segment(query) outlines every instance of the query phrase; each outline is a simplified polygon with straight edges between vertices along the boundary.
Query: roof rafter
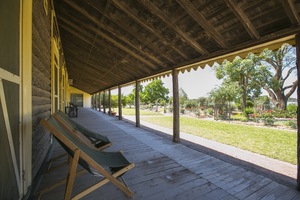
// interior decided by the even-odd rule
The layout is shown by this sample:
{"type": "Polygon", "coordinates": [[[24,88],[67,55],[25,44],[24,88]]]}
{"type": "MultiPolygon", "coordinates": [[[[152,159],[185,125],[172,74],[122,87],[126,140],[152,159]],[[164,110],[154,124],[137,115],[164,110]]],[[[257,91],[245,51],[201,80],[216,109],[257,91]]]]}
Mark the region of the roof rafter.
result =
{"type": "MultiPolygon", "coordinates": [[[[73,30],[65,25],[66,24],[61,24],[61,28],[65,30],[76,37],[88,44],[91,42],[87,40],[88,36],[87,35],[83,36],[79,34],[82,29],[77,28],[76,26],[72,26],[72,24],[67,24],[70,26],[74,29],[76,30],[73,30]]],[[[144,67],[135,66],[138,67],[139,67],[142,72],[150,73],[152,72],[148,69],[144,67]]],[[[98,47],[94,47],[98,52],[102,52],[102,53],[104,52],[103,49],[99,49],[98,47]]],[[[125,59],[127,58],[124,58],[123,56],[122,61],[129,62],[129,61],[125,59]]],[[[66,22],[63,18],[61,22],[68,23],[70,22],[66,22]]],[[[118,52],[114,52],[117,53],[118,55],[118,52]]],[[[121,54],[120,56],[122,56],[121,54]]]]}
{"type": "Polygon", "coordinates": [[[207,20],[195,7],[190,1],[182,0],[177,0],[177,1],[186,11],[199,25],[205,29],[208,33],[222,48],[227,49],[229,45],[225,40],[221,34],[217,31],[215,29],[207,20]]]}
{"type": "MultiPolygon", "coordinates": [[[[135,53],[123,45],[106,34],[92,27],[88,27],[97,33],[100,36],[117,47],[124,51],[135,58],[139,60],[146,65],[155,70],[156,68],[157,70],[157,66],[156,66],[150,62],[139,55],[135,53]]],[[[75,3],[68,0],[64,1],[74,9],[82,14],[88,18],[93,21],[98,25],[101,26],[95,18],[91,16],[90,15],[87,11],[81,8],[75,3]]],[[[75,27],[75,24],[74,25],[75,27]]]]}
{"type": "Polygon", "coordinates": [[[284,0],[286,1],[281,1],[291,22],[294,24],[300,24],[300,18],[298,14],[296,9],[295,8],[295,4],[294,6],[293,0],[284,0]]]}
{"type": "MultiPolygon", "coordinates": [[[[164,52],[156,46],[155,45],[154,46],[152,41],[149,41],[149,38],[144,37],[143,35],[139,33],[134,30],[130,29],[121,21],[113,15],[108,16],[107,14],[100,10],[95,7],[96,10],[104,16],[111,22],[117,25],[133,37],[135,37],[139,42],[143,43],[149,48],[152,50],[153,50],[168,60],[173,63],[176,63],[170,56],[165,54],[165,52],[164,52]]],[[[102,26],[105,26],[105,29],[112,34],[119,38],[123,38],[119,35],[110,27],[108,27],[102,24],[102,26]]],[[[94,3],[92,4],[100,3],[98,2],[87,0],[88,3],[94,3]]],[[[127,41],[126,38],[125,40],[127,41]]],[[[130,44],[133,45],[135,44],[130,44]]]]}
{"type": "Polygon", "coordinates": [[[181,50],[176,47],[173,45],[169,45],[169,42],[161,35],[159,33],[158,34],[156,29],[155,31],[152,27],[148,26],[146,21],[142,19],[138,16],[132,12],[130,12],[130,8],[128,6],[121,4],[119,1],[113,0],[112,1],[114,4],[115,5],[127,15],[131,18],[137,23],[143,27],[154,35],[163,43],[169,46],[168,47],[175,51],[184,58],[187,59],[189,58],[189,56],[181,50]]]}
{"type": "Polygon", "coordinates": [[[203,55],[207,55],[209,52],[204,48],[197,42],[192,38],[180,29],[173,20],[172,20],[163,12],[151,2],[149,1],[146,2],[141,5],[144,5],[153,15],[157,15],[161,20],[165,22],[167,26],[172,29],[188,43],[197,51],[203,55]]]}
{"type": "Polygon", "coordinates": [[[224,0],[227,5],[242,24],[248,33],[251,37],[253,39],[259,39],[260,37],[259,33],[257,31],[248,17],[245,13],[240,6],[231,0],[224,0]]]}
{"type": "MultiPolygon", "coordinates": [[[[89,71],[92,71],[92,75],[98,77],[98,78],[103,75],[101,74],[108,73],[113,73],[116,80],[121,78],[125,78],[129,76],[130,75],[126,72],[122,72],[121,74],[115,74],[116,73],[112,72],[112,68],[110,65],[110,68],[104,67],[106,63],[97,62],[92,58],[90,58],[90,62],[85,66],[80,64],[81,59],[75,56],[72,59],[73,62],[69,63],[74,67],[81,69],[83,71],[79,74],[84,74],[87,70],[88,67],[89,71]],[[101,69],[101,70],[99,69],[100,67],[101,69]]],[[[76,48],[73,43],[72,45],[70,42],[70,44],[66,44],[66,47],[76,48]]],[[[115,63],[114,65],[118,64],[119,63],[115,63]]],[[[120,70],[122,70],[121,67],[120,70]]]]}

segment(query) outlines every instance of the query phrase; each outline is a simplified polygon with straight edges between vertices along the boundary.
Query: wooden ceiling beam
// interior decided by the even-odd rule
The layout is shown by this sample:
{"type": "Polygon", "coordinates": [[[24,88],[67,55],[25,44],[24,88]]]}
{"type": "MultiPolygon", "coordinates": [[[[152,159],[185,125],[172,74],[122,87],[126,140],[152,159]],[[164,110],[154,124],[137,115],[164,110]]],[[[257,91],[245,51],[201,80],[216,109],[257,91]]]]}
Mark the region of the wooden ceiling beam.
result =
{"type": "Polygon", "coordinates": [[[209,35],[224,49],[226,49],[230,46],[229,45],[220,33],[217,31],[215,29],[207,20],[197,9],[190,1],[182,0],[177,0],[177,1],[186,11],[207,33],[209,35]]]}
{"type": "MultiPolygon", "coordinates": [[[[173,63],[173,64],[176,63],[173,58],[161,49],[154,45],[153,46],[153,42],[150,39],[143,36],[143,35],[136,31],[129,28],[119,19],[113,15],[109,16],[105,13],[98,9],[96,5],[94,5],[98,1],[87,1],[89,2],[96,7],[94,8],[98,10],[97,11],[103,15],[111,22],[115,24],[124,31],[125,31],[130,35],[135,38],[141,43],[139,44],[131,44],[137,46],[144,45],[150,49],[157,53],[161,56],[173,63]]],[[[106,26],[103,23],[103,25],[108,32],[116,34],[116,32],[112,29],[111,28],[106,26]]]]}
{"type": "MultiPolygon", "coordinates": [[[[119,65],[118,71],[120,71],[120,73],[117,73],[113,72],[111,68],[107,69],[107,63],[103,62],[101,58],[101,60],[95,60],[91,58],[90,57],[90,61],[87,66],[94,70],[93,73],[98,76],[99,76],[105,73],[105,74],[109,73],[113,75],[118,79],[123,80],[125,80],[129,78],[133,78],[134,77],[128,70],[124,70],[120,63],[116,63],[113,65],[119,65]]],[[[80,65],[80,58],[76,57],[72,57],[72,62],[69,62],[69,65],[70,63],[72,67],[78,66],[80,68],[81,66],[83,70],[83,65],[80,65]]],[[[70,43],[65,45],[68,48],[73,48],[73,44],[70,43]]],[[[138,77],[139,76],[143,74],[142,73],[136,73],[138,77]]],[[[123,65],[127,67],[127,66],[123,64],[123,65]]],[[[102,56],[102,55],[101,53],[100,56],[102,56]]],[[[107,56],[105,55],[103,55],[103,56],[107,56]]],[[[139,72],[139,70],[136,71],[139,72]]],[[[67,54],[66,57],[68,56],[67,54]]]]}
{"type": "MultiPolygon", "coordinates": [[[[79,28],[76,26],[72,26],[72,24],[71,23],[71,27],[76,30],[73,30],[65,25],[66,24],[61,23],[60,26],[63,29],[76,37],[84,42],[88,44],[92,44],[90,43],[92,42],[86,39],[90,37],[90,36],[78,34],[79,33],[82,31],[84,30],[79,28]]],[[[139,65],[135,65],[135,67],[138,67],[141,73],[148,73],[146,74],[153,72],[149,70],[149,69],[139,65]]],[[[123,62],[130,63],[130,61],[125,59],[123,55],[120,55],[120,52],[113,52],[123,58],[122,59],[123,62]]],[[[98,53],[101,52],[103,53],[103,49],[99,49],[97,46],[99,45],[94,46],[94,48],[98,53]]],[[[105,46],[105,43],[104,45],[101,43],[98,42],[96,43],[100,45],[98,46],[105,46]]],[[[66,21],[65,19],[61,19],[61,22],[67,23],[64,21],[66,21]]],[[[106,53],[107,57],[112,56],[107,54],[106,53]]],[[[69,26],[70,26],[70,23],[67,22],[69,26]]]]}
{"type": "MultiPolygon", "coordinates": [[[[121,57],[121,61],[119,62],[119,66],[121,66],[123,65],[133,71],[130,73],[134,72],[135,76],[140,76],[144,74],[148,74],[153,72],[149,70],[150,69],[138,65],[137,67],[136,65],[134,66],[138,68],[138,70],[134,70],[132,66],[127,64],[131,62],[128,59],[121,55],[117,55],[121,57]]],[[[104,52],[103,49],[98,49],[98,47],[94,47],[95,50],[99,56],[99,57],[103,56],[102,57],[108,58],[112,55],[109,55],[109,52],[104,52]]],[[[66,43],[64,43],[65,49],[71,49],[73,50],[69,52],[73,52],[82,51],[78,48],[80,47],[74,47],[75,44],[71,43],[70,44],[66,43]],[[72,46],[69,46],[70,45],[72,46]]],[[[64,26],[61,26],[62,30],[70,32],[71,35],[73,31],[73,30],[64,26]]],[[[84,40],[89,37],[79,36],[78,40],[83,40],[83,42],[87,42],[88,43],[90,41],[84,40]]],[[[76,55],[69,55],[73,58],[70,59],[71,61],[75,59],[76,55]]],[[[77,64],[81,61],[79,60],[75,62],[77,64]]],[[[68,55],[66,52],[65,54],[66,58],[68,55]]],[[[70,64],[73,62],[67,62],[70,64]]],[[[108,65],[106,63],[106,69],[108,65]]],[[[123,72],[126,74],[129,72],[123,72]]],[[[109,66],[110,67],[111,67],[110,63],[109,66]]],[[[100,44],[99,44],[100,46],[102,45],[100,44]]],[[[118,54],[118,52],[115,53],[118,54]]],[[[101,60],[98,61],[101,62],[101,60]]],[[[94,60],[93,62],[95,62],[94,60]]],[[[107,68],[106,70],[108,70],[107,68]]]]}
{"type": "MultiPolygon", "coordinates": [[[[96,1],[87,0],[88,3],[96,9],[99,13],[107,18],[107,20],[113,23],[133,37],[137,39],[140,43],[135,45],[139,45],[143,44],[144,45],[153,51],[157,53],[168,60],[173,63],[176,63],[173,58],[172,59],[170,55],[166,55],[166,53],[162,50],[153,44],[153,42],[149,40],[151,39],[145,37],[141,34],[132,29],[131,29],[120,19],[119,19],[113,15],[108,16],[108,14],[104,12],[97,8],[96,3],[100,3],[96,1]]],[[[103,24],[100,24],[95,21],[93,22],[97,24],[97,25],[101,25],[104,29],[112,34],[113,34],[120,39],[123,38],[115,32],[112,28],[108,27],[103,24]]],[[[130,44],[133,45],[135,44],[130,44]]]]}
{"type": "Polygon", "coordinates": [[[239,20],[242,24],[248,33],[251,37],[253,39],[259,39],[260,37],[259,33],[257,31],[252,23],[248,17],[239,5],[231,0],[224,0],[227,5],[234,14],[239,20]]]}
{"type": "MultiPolygon", "coordinates": [[[[83,13],[81,8],[80,11],[77,6],[76,8],[72,7],[75,9],[83,15],[87,17],[89,19],[99,27],[106,31],[110,34],[113,35],[127,45],[134,49],[138,52],[144,55],[142,56],[145,57],[149,58],[160,66],[164,67],[166,65],[165,64],[154,56],[144,52],[139,49],[139,46],[141,45],[135,45],[129,40],[122,35],[118,34],[119,33],[115,31],[109,27],[102,24],[98,19],[94,17],[89,13],[84,11],[83,13]]],[[[92,26],[89,26],[82,22],[80,22],[73,16],[69,16],[69,18],[73,18],[74,23],[79,24],[87,29],[92,31],[100,35],[104,34],[104,33],[100,31],[96,28],[92,26]]],[[[101,12],[102,16],[101,18],[102,20],[105,14],[106,16],[105,12],[103,13],[101,12]]],[[[125,23],[123,23],[123,22],[119,22],[119,26],[125,23]]],[[[128,31],[129,28],[128,27],[126,28],[123,29],[128,31]]],[[[138,34],[137,34],[133,36],[138,38],[138,34]]],[[[107,9],[109,4],[110,3],[107,3],[106,8],[107,9]]],[[[68,16],[68,12],[66,12],[66,16],[68,16]]],[[[108,36],[109,35],[105,34],[106,35],[108,36]]],[[[163,55],[163,53],[160,54],[163,55]]]]}
{"type": "MultiPolygon", "coordinates": [[[[132,78],[133,77],[122,78],[118,75],[121,75],[121,73],[113,73],[112,71],[108,70],[107,72],[99,74],[97,71],[98,71],[98,69],[91,66],[88,66],[83,75],[82,72],[84,70],[82,66],[78,65],[74,65],[72,69],[74,73],[78,72],[78,74],[81,74],[84,78],[84,80],[89,80],[90,84],[100,83],[100,84],[104,85],[108,85],[115,82],[122,82],[127,81],[127,80],[132,78]]],[[[118,65],[117,64],[111,67],[113,69],[117,68],[118,65]]],[[[74,79],[75,80],[79,82],[81,80],[75,79],[75,76],[74,79]]]]}
{"type": "Polygon", "coordinates": [[[300,24],[300,18],[298,13],[293,2],[293,0],[283,0],[285,1],[281,1],[285,9],[287,15],[292,23],[293,24],[297,25],[300,24]]]}
{"type": "Polygon", "coordinates": [[[157,30],[156,30],[149,26],[146,21],[135,14],[133,13],[135,12],[130,12],[131,9],[126,5],[123,4],[116,0],[112,0],[112,1],[116,7],[117,7],[121,10],[128,16],[132,19],[138,24],[143,27],[152,34],[158,38],[160,42],[172,49],[179,55],[186,59],[189,59],[189,56],[183,51],[179,49],[173,45],[170,45],[168,41],[160,34],[158,33],[161,31],[157,30]]]}
{"type": "Polygon", "coordinates": [[[154,15],[158,16],[169,28],[174,30],[178,36],[179,36],[188,43],[188,44],[202,55],[207,55],[209,52],[204,48],[197,42],[187,34],[180,29],[176,24],[176,22],[172,21],[169,17],[151,2],[150,1],[146,1],[148,2],[143,3],[144,7],[148,9],[148,11],[152,13],[154,15]]]}
{"type": "MultiPolygon", "coordinates": [[[[145,59],[139,55],[135,53],[123,45],[112,38],[106,34],[102,33],[104,32],[97,31],[98,36],[100,36],[106,40],[111,43],[118,48],[135,58],[139,60],[143,63],[149,67],[154,70],[158,70],[157,66],[145,59]]],[[[87,11],[82,8],[81,8],[75,3],[69,0],[65,0],[66,3],[78,12],[79,12],[88,18],[91,17],[87,11]]],[[[78,24],[78,26],[82,26],[82,24],[78,24]]],[[[97,19],[97,23],[99,23],[98,21],[97,19]]],[[[74,26],[76,26],[75,24],[74,26]]],[[[91,26],[90,28],[92,28],[91,26]]]]}

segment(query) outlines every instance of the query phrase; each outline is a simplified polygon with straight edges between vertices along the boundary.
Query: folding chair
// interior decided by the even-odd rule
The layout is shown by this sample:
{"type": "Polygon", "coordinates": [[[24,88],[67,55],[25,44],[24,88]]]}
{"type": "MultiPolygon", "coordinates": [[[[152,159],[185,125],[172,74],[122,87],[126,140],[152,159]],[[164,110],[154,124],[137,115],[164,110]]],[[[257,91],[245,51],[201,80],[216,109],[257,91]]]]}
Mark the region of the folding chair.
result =
{"type": "Polygon", "coordinates": [[[119,188],[127,195],[130,197],[134,196],[132,192],[124,183],[120,182],[117,178],[122,176],[125,173],[134,167],[134,163],[130,163],[124,156],[121,152],[108,152],[98,151],[90,148],[79,138],[75,135],[71,134],[64,128],[52,117],[47,120],[41,120],[41,124],[50,131],[66,151],[71,155],[72,159],[68,177],[67,184],[65,192],[65,199],[71,199],[72,191],[77,169],[78,163],[85,169],[93,175],[96,176],[103,176],[103,179],[98,183],[81,192],[72,198],[73,199],[79,199],[102,186],[110,181],[119,188]]]}
{"type": "Polygon", "coordinates": [[[83,135],[82,140],[86,141],[88,140],[99,150],[101,150],[111,146],[111,143],[107,137],[100,134],[92,131],[77,123],[71,119],[61,111],[56,112],[58,113],[53,114],[53,117],[65,128],[69,131],[71,131],[79,135],[79,136],[83,135]]]}

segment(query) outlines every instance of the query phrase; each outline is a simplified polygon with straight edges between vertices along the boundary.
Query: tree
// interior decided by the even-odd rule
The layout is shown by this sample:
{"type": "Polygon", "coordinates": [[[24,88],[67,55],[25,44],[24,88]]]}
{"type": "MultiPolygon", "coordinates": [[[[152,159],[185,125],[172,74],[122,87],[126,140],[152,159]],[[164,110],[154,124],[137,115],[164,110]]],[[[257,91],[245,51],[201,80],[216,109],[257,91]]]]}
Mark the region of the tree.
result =
{"type": "Polygon", "coordinates": [[[127,100],[128,100],[127,96],[126,96],[122,94],[121,97],[121,102],[123,107],[124,107],[128,104],[127,100]]]}
{"type": "Polygon", "coordinates": [[[220,65],[215,67],[217,79],[223,79],[228,82],[234,82],[238,83],[239,88],[240,87],[242,95],[242,110],[244,110],[246,106],[247,97],[251,96],[258,96],[261,92],[260,88],[256,81],[253,78],[256,72],[255,65],[256,67],[256,58],[254,54],[249,54],[245,59],[239,58],[241,57],[237,57],[231,62],[225,59],[224,62],[220,65]]]}
{"type": "Polygon", "coordinates": [[[164,83],[159,79],[153,81],[147,85],[145,87],[143,91],[142,92],[142,96],[143,102],[147,104],[151,103],[155,104],[158,100],[161,101],[165,101],[168,99],[169,89],[165,87],[164,88],[164,83]]]}
{"type": "MultiPolygon", "coordinates": [[[[224,81],[221,86],[212,90],[209,95],[209,99],[214,102],[215,108],[217,108],[221,111],[225,110],[224,109],[224,106],[227,111],[230,110],[230,103],[234,101],[238,96],[239,91],[240,89],[237,83],[235,82],[228,81],[224,81]]],[[[230,117],[230,112],[228,112],[229,114],[229,119],[230,117]]]]}
{"type": "Polygon", "coordinates": [[[259,97],[254,100],[255,110],[256,112],[260,112],[264,110],[269,110],[271,107],[270,103],[270,99],[268,95],[263,95],[265,96],[261,96],[259,97]]]}
{"type": "MultiPolygon", "coordinates": [[[[134,85],[134,87],[131,92],[132,93],[129,93],[126,97],[126,102],[128,106],[129,104],[130,109],[134,104],[135,106],[135,101],[136,89],[136,85],[134,85]]],[[[142,101],[142,96],[143,86],[140,82],[139,85],[139,93],[140,101],[142,101]]]]}
{"type": "Polygon", "coordinates": [[[200,109],[202,110],[208,108],[209,106],[209,98],[207,97],[199,97],[198,101],[200,109]]]}
{"type": "Polygon", "coordinates": [[[291,84],[286,86],[286,80],[290,77],[292,73],[296,71],[296,57],[295,48],[287,44],[283,44],[279,50],[275,51],[270,50],[266,48],[258,57],[260,65],[258,67],[257,76],[257,80],[263,89],[266,90],[269,95],[271,101],[277,109],[286,110],[288,98],[294,93],[296,89],[298,84],[298,79],[291,84]]]}
{"type": "Polygon", "coordinates": [[[111,107],[114,108],[118,107],[118,95],[111,95],[111,107]]]}
{"type": "Polygon", "coordinates": [[[135,101],[135,96],[133,92],[129,94],[128,93],[127,99],[126,97],[127,103],[131,109],[131,106],[133,106],[135,101]]]}
{"type": "MultiPolygon", "coordinates": [[[[143,86],[140,82],[139,85],[139,98],[142,103],[143,101],[143,97],[142,92],[143,94],[143,86]]],[[[133,99],[133,105],[135,101],[136,89],[136,85],[134,85],[134,87],[131,93],[130,92],[130,97],[132,101],[133,99]]]]}
{"type": "Polygon", "coordinates": [[[186,103],[185,108],[189,110],[192,110],[193,111],[198,109],[199,107],[199,105],[196,99],[190,99],[192,100],[187,100],[186,103]]]}

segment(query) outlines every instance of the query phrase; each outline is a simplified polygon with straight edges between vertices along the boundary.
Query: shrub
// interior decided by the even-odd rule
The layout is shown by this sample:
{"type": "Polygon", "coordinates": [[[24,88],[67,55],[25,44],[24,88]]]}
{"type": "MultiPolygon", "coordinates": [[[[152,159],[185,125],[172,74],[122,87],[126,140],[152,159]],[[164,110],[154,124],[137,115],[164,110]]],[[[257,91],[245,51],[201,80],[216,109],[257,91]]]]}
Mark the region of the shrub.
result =
{"type": "Polygon", "coordinates": [[[247,99],[246,104],[247,109],[249,106],[249,108],[253,108],[254,106],[254,102],[250,100],[248,100],[247,99]]]}
{"type": "Polygon", "coordinates": [[[249,114],[253,114],[254,112],[253,108],[249,107],[248,107],[244,109],[244,115],[248,118],[249,118],[249,114]]]}
{"type": "Polygon", "coordinates": [[[288,126],[294,129],[297,129],[297,125],[296,121],[292,120],[290,120],[286,122],[286,126],[288,126]]]}
{"type": "Polygon", "coordinates": [[[273,125],[275,121],[274,120],[273,111],[271,110],[265,110],[267,111],[263,111],[261,115],[262,119],[262,121],[263,121],[265,125],[273,125]]]}
{"type": "Polygon", "coordinates": [[[287,110],[288,112],[296,114],[297,112],[297,105],[295,104],[291,104],[287,105],[287,110]]]}
{"type": "Polygon", "coordinates": [[[273,116],[277,118],[296,118],[296,112],[285,110],[277,110],[273,112],[273,116]]]}
{"type": "Polygon", "coordinates": [[[213,115],[214,114],[214,110],[212,108],[208,108],[207,111],[209,115],[213,115]]]}

